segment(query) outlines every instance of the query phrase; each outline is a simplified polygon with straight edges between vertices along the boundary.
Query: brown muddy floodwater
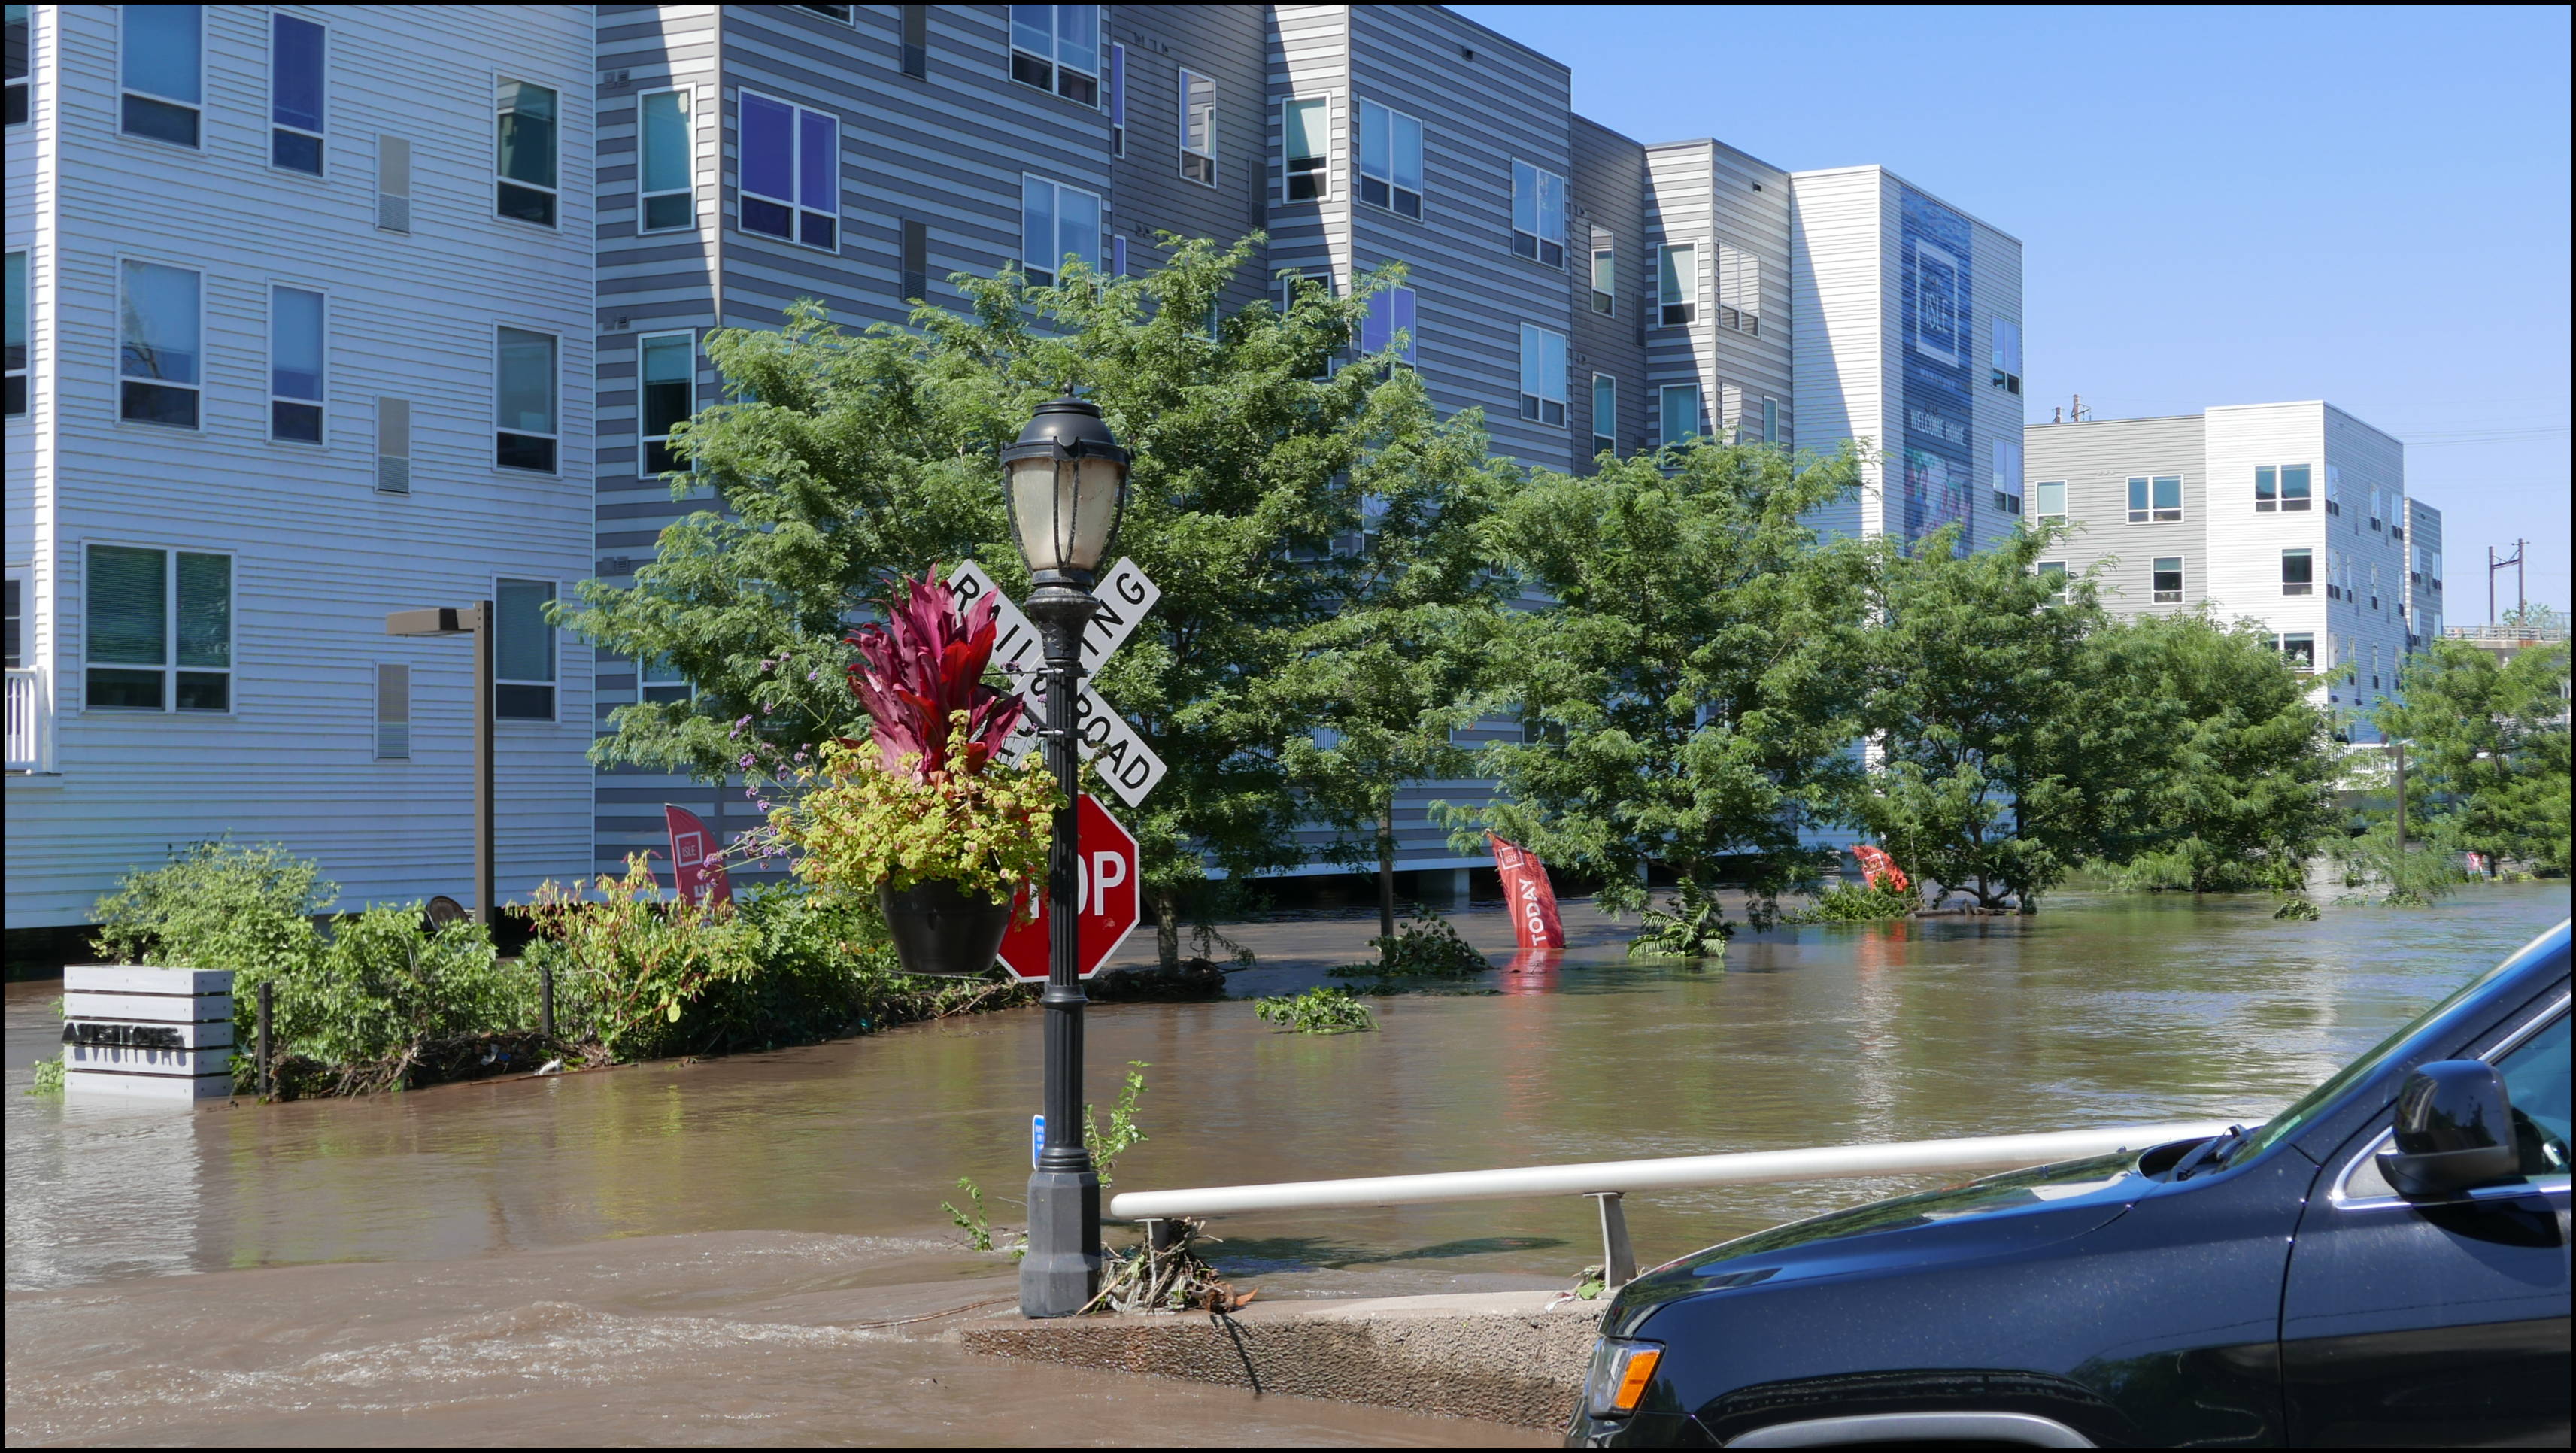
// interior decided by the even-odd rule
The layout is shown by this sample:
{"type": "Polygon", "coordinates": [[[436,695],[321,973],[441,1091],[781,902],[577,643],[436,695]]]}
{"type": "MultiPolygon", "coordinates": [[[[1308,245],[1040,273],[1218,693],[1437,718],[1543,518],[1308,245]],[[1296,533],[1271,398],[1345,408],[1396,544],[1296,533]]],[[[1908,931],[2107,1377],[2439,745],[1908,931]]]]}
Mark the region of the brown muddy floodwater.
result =
{"type": "MultiPolygon", "coordinates": [[[[33,1060],[53,1049],[52,986],[13,986],[8,999],[6,1425],[7,1442],[1260,1444],[1485,1445],[1547,1441],[1491,1425],[971,1357],[939,1338],[940,1314],[1012,1296],[1008,1261],[962,1251],[939,1204],[972,1175],[1010,1221],[1041,1076],[1036,1010],[1012,1011],[791,1051],[342,1101],[138,1111],[22,1096],[33,1060]]],[[[1141,1119],[1150,1136],[1116,1166],[1128,1189],[1339,1177],[2267,1114],[2459,983],[2568,914],[2566,884],[2474,889],[2429,910],[2331,909],[2320,923],[2274,922],[2268,902],[2062,896],[2041,916],[1785,930],[1738,938],[1725,969],[1619,962],[1613,929],[1577,907],[1578,948],[1553,970],[1492,973],[1463,992],[1377,999],[1378,1032],[1320,1038],[1270,1031],[1239,998],[1302,986],[1363,949],[1371,918],[1328,917],[1247,929],[1264,966],[1235,978],[1233,1003],[1096,1006],[1090,1018],[1091,1094],[1105,1102],[1125,1061],[1150,1063],[1141,1119]]],[[[1273,1297],[1560,1286],[1598,1254],[1580,1199],[1269,1215],[1217,1224],[1219,1265],[1273,1297]]],[[[1850,1182],[1647,1195],[1629,1206],[1640,1257],[1655,1262],[1762,1226],[1906,1187],[1850,1182]]],[[[1499,911],[1461,915],[1480,947],[1509,943],[1499,911]]]]}

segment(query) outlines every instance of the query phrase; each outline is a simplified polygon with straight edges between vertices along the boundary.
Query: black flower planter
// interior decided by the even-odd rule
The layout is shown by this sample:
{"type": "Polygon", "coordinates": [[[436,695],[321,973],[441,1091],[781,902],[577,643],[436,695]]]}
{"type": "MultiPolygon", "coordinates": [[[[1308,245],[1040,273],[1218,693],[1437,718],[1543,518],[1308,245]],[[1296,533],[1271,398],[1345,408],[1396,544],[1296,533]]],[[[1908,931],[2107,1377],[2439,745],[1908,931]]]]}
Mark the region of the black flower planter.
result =
{"type": "Polygon", "coordinates": [[[1011,904],[968,894],[953,882],[928,879],[904,890],[881,886],[877,894],[901,968],[911,974],[978,976],[993,964],[1010,922],[1011,904]]]}

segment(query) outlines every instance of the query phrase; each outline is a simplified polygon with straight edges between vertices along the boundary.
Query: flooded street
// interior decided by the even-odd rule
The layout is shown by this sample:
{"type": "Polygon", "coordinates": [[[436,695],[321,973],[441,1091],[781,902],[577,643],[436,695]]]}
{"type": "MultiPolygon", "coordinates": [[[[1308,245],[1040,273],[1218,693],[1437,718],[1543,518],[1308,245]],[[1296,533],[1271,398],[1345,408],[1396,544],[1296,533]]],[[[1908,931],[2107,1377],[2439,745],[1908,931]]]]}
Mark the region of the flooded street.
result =
{"type": "MultiPolygon", "coordinates": [[[[1165,1381],[969,1358],[938,1338],[938,1314],[1013,1296],[1008,1260],[963,1252],[942,1208],[960,1175],[982,1182],[997,1224],[1013,1223],[1040,1079],[1037,1010],[1021,1009],[758,1056],[451,1087],[373,1099],[138,1112],[20,1095],[57,1031],[48,988],[10,992],[6,1130],[8,1442],[460,1442],[1543,1443],[1515,1430],[1165,1381]]],[[[1105,1104],[1129,1060],[1149,1063],[1140,1119],[1150,1138],[1116,1164],[1119,1188],[1172,1187],[1706,1153],[2215,1117],[2259,1120],[2436,998],[2568,914],[2565,883],[2471,890],[2428,910],[2329,908],[2321,923],[2275,922],[2269,901],[2061,895],[2036,919],[1950,919],[1743,935],[1723,969],[1620,961],[1613,927],[1570,905],[1578,947],[1550,969],[1492,973],[1452,991],[1376,999],[1378,1032],[1325,1037],[1274,1033],[1240,998],[1302,987],[1363,950],[1373,916],[1262,924],[1242,934],[1264,966],[1234,979],[1229,1003],[1095,1006],[1089,1019],[1089,1092],[1105,1104]]],[[[1573,1198],[1263,1216],[1215,1225],[1218,1264],[1271,1297],[1564,1285],[1599,1253],[1585,1200],[1573,1198]]],[[[1830,1183],[1632,1196],[1628,1210],[1641,1261],[1655,1262],[1758,1227],[1903,1187],[1830,1183]]],[[[1459,915],[1478,946],[1506,955],[1510,928],[1497,909],[1459,915]]]]}

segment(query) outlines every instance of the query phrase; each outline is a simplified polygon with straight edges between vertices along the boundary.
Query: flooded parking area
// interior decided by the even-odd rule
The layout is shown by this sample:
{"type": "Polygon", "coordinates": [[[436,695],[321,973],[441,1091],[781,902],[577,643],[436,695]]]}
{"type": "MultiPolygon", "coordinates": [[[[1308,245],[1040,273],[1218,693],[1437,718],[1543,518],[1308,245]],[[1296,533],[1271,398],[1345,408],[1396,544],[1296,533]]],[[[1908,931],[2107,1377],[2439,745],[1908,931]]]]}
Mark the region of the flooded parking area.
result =
{"type": "MultiPolygon", "coordinates": [[[[6,1127],[8,1441],[27,1442],[1493,1443],[1527,1436],[1485,1425],[967,1357],[939,1338],[941,1315],[1012,1297],[1009,1261],[964,1251],[941,1206],[963,1175],[983,1184],[997,1224],[1012,1221],[1041,1076],[1036,1010],[1014,1010],[789,1051],[350,1100],[139,1111],[20,1095],[57,1029],[47,988],[10,990],[6,1127]]],[[[1144,1141],[1115,1166],[1123,1189],[1357,1176],[2268,1114],[2433,1000],[2568,914],[2565,883],[2479,888],[2423,910],[2333,908],[2316,924],[2273,921],[2269,902],[2064,895],[2033,919],[1942,919],[1744,934],[1722,967],[1621,961],[1614,927],[1577,911],[1578,947],[1557,964],[1379,1000],[1375,1033],[1315,1037],[1274,1032],[1240,997],[1301,987],[1364,950],[1371,916],[1254,925],[1240,936],[1263,956],[1224,1003],[1095,1006],[1089,1021],[1090,1093],[1105,1103],[1128,1061],[1145,1062],[1144,1141]]],[[[1270,1297],[1562,1286],[1598,1254],[1584,1200],[1570,1199],[1273,1215],[1217,1224],[1219,1265],[1270,1297]]],[[[1641,1259],[1656,1261],[1759,1227],[1904,1187],[1852,1182],[1636,1196],[1628,1208],[1641,1259]]],[[[1509,943],[1499,911],[1461,916],[1481,948],[1509,943]]]]}

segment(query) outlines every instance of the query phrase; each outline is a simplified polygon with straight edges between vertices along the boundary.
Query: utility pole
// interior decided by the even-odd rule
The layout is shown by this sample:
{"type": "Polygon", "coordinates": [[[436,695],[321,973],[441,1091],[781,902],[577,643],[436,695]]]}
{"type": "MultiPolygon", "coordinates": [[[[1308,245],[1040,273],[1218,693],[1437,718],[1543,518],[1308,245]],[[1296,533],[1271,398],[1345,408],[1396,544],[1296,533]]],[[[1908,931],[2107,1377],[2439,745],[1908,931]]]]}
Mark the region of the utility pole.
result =
{"type": "Polygon", "coordinates": [[[2497,624],[2495,588],[2495,576],[2501,570],[2509,567],[2515,569],[2517,576],[2517,617],[2525,610],[2523,565],[2528,541],[2518,538],[2514,543],[2514,550],[2510,556],[2499,556],[2493,546],[2487,546],[2489,611],[2489,625],[2497,624]]]}

